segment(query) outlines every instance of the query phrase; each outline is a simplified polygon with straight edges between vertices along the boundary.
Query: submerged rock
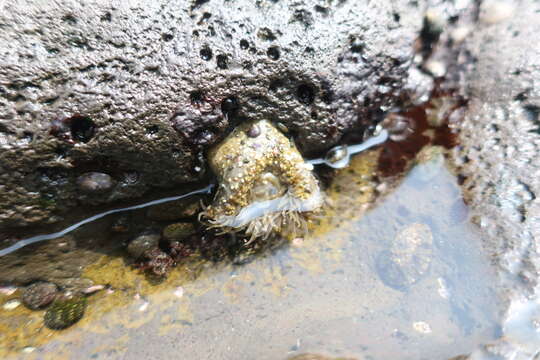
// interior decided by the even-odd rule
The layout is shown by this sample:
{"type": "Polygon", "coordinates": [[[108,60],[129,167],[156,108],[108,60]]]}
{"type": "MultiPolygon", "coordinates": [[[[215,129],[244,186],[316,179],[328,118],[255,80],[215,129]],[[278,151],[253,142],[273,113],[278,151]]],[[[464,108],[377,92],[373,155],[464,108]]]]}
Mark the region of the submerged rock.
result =
{"type": "Polygon", "coordinates": [[[432,247],[433,243],[433,238],[431,230],[427,224],[414,223],[399,231],[392,243],[390,250],[379,253],[376,260],[376,270],[381,280],[388,286],[401,291],[405,291],[412,285],[417,282],[428,273],[433,253],[432,247]]]}
{"type": "Polygon", "coordinates": [[[58,289],[56,285],[52,283],[42,282],[32,284],[24,289],[22,297],[23,304],[27,307],[33,310],[41,309],[49,305],[54,300],[58,293],[58,289]]]}
{"type": "Polygon", "coordinates": [[[168,254],[164,252],[158,248],[154,248],[144,252],[143,256],[144,260],[138,267],[142,270],[147,270],[159,277],[165,277],[173,266],[175,265],[174,259],[168,254]]]}
{"type": "Polygon", "coordinates": [[[140,257],[147,251],[157,248],[161,237],[159,233],[151,231],[145,232],[136,237],[128,244],[127,249],[128,253],[134,258],[136,259],[140,257]]]}

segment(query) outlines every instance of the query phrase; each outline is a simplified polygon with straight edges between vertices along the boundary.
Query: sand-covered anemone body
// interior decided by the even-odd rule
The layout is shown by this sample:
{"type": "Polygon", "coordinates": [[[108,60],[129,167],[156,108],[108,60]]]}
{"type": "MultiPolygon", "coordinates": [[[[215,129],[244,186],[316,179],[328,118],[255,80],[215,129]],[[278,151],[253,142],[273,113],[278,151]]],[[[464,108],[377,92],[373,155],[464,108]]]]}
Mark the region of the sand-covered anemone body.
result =
{"type": "Polygon", "coordinates": [[[316,179],[312,172],[313,166],[305,162],[295,145],[268,121],[264,120],[257,122],[245,123],[236,128],[225,140],[209,151],[209,163],[218,180],[219,184],[214,201],[201,215],[214,227],[222,228],[224,232],[233,232],[244,231],[251,239],[268,236],[273,233],[279,233],[285,236],[301,236],[307,229],[307,216],[320,208],[323,202],[323,196],[316,179]]]}

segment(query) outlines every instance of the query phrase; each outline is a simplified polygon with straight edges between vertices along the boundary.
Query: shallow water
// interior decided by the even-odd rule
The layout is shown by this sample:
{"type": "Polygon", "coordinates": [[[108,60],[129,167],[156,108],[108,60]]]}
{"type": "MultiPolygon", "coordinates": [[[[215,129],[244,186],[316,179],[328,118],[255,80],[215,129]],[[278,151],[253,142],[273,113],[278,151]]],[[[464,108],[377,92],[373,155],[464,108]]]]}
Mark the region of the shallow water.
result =
{"type": "MultiPolygon", "coordinates": [[[[394,190],[374,189],[372,179],[364,171],[370,164],[370,154],[355,157],[350,168],[341,170],[328,191],[333,206],[319,221],[309,236],[265,254],[245,259],[241,265],[199,262],[180,266],[161,284],[152,284],[140,273],[127,267],[122,256],[107,254],[83,273],[96,283],[109,283],[115,291],[102,291],[91,297],[85,317],[70,329],[59,332],[49,330],[40,325],[42,312],[31,312],[20,306],[15,313],[0,309],[2,328],[0,342],[5,348],[10,332],[17,331],[17,354],[10,358],[60,359],[81,356],[94,359],[115,358],[170,358],[175,355],[187,359],[282,359],[306,352],[366,359],[444,359],[472,351],[477,345],[498,338],[501,331],[494,273],[482,251],[480,233],[470,222],[454,176],[445,168],[442,154],[416,166],[394,190]],[[386,193],[370,211],[367,206],[377,191],[386,193]]],[[[103,224],[87,225],[81,231],[95,234],[103,224]]]]}

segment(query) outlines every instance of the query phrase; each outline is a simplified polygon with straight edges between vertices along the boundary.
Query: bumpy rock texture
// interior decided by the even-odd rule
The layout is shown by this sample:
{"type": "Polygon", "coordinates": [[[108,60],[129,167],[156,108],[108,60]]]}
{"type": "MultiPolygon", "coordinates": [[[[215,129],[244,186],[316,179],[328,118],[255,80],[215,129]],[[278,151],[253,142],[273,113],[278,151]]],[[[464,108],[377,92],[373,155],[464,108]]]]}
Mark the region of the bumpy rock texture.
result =
{"type": "Polygon", "coordinates": [[[396,104],[400,90],[404,87],[413,55],[413,43],[422,26],[424,2],[292,1],[252,1],[195,0],[191,1],[139,1],[106,3],[95,1],[54,3],[21,1],[4,3],[0,14],[0,228],[59,221],[64,211],[79,204],[100,204],[139,196],[150,188],[172,186],[201,179],[205,169],[204,150],[227,134],[231,127],[245,119],[253,120],[266,119],[284,124],[305,155],[320,152],[340,141],[346,132],[362,137],[367,128],[379,120],[381,114],[396,104]],[[108,192],[90,195],[81,193],[76,186],[76,177],[88,172],[107,173],[115,182],[108,192]]]}
{"type": "MultiPolygon", "coordinates": [[[[502,282],[509,301],[518,302],[528,297],[537,298],[540,294],[540,257],[538,245],[540,241],[540,158],[540,43],[535,40],[540,32],[540,3],[533,1],[508,2],[491,0],[482,3],[477,29],[463,44],[460,60],[463,91],[470,100],[468,111],[460,128],[462,145],[458,152],[457,161],[464,179],[463,187],[475,220],[487,236],[485,246],[500,269],[502,282]]],[[[534,336],[521,342],[520,348],[513,348],[514,334],[506,332],[505,336],[509,343],[490,347],[490,351],[505,358],[532,358],[536,350],[528,354],[526,341],[534,341],[534,336]]],[[[520,329],[526,329],[528,320],[524,320],[520,329]]],[[[512,305],[509,309],[521,307],[512,305]]]]}
{"type": "Polygon", "coordinates": [[[513,8],[514,15],[495,24],[482,23],[482,14],[479,29],[467,43],[465,51],[476,59],[463,73],[464,90],[470,98],[469,110],[461,127],[462,146],[460,150],[462,172],[465,177],[464,187],[468,190],[469,201],[477,213],[480,226],[490,235],[501,241],[493,245],[493,251],[505,249],[505,258],[500,261],[517,276],[521,276],[525,286],[533,290],[539,280],[537,264],[528,264],[527,255],[538,255],[536,245],[540,240],[540,202],[537,198],[540,193],[540,163],[538,155],[540,151],[540,44],[530,41],[540,30],[538,11],[540,7],[537,2],[526,2],[513,8]],[[514,261],[523,257],[524,263],[515,268],[514,261]]]}

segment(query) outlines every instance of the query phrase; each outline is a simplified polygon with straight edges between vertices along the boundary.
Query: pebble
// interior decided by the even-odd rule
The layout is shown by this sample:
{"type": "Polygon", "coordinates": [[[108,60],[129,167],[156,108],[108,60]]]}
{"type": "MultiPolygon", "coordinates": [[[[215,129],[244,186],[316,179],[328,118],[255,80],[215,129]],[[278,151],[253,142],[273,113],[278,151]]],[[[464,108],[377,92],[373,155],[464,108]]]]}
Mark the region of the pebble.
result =
{"type": "Polygon", "coordinates": [[[92,294],[96,292],[104,289],[106,287],[103,285],[96,285],[89,287],[83,290],[84,293],[87,294],[92,294]]]}
{"type": "Polygon", "coordinates": [[[336,146],[328,151],[325,155],[324,159],[327,164],[335,168],[342,168],[346,167],[349,163],[349,155],[347,146],[336,146]]]}
{"type": "Polygon", "coordinates": [[[426,30],[429,34],[433,36],[437,36],[441,34],[446,26],[446,22],[443,14],[435,9],[431,8],[426,11],[425,18],[425,22],[426,30]]]}
{"type": "Polygon", "coordinates": [[[112,177],[104,173],[94,172],[90,172],[82,175],[77,178],[77,184],[79,188],[83,191],[88,192],[103,192],[111,189],[114,183],[112,177]]]}
{"type": "Polygon", "coordinates": [[[512,1],[496,0],[488,0],[483,2],[482,1],[480,19],[483,23],[490,24],[495,24],[503,21],[507,19],[511,18],[515,10],[515,6],[512,1]]]}
{"type": "Polygon", "coordinates": [[[428,60],[424,65],[424,69],[429,72],[429,73],[435,77],[443,77],[446,73],[447,70],[445,65],[442,61],[434,60],[428,60]]]}
{"type": "Polygon", "coordinates": [[[295,247],[302,247],[304,242],[304,239],[299,237],[300,238],[294,238],[292,241],[292,245],[295,247]]]}
{"type": "Polygon", "coordinates": [[[143,303],[139,306],[138,310],[142,312],[146,311],[149,305],[149,302],[145,301],[143,301],[143,303]]]}
{"type": "Polygon", "coordinates": [[[247,136],[254,138],[258,137],[261,133],[260,127],[258,125],[254,124],[249,129],[247,133],[247,136]]]}
{"type": "Polygon", "coordinates": [[[58,293],[58,289],[56,285],[52,283],[46,282],[37,282],[26,287],[23,293],[22,297],[22,301],[27,308],[34,310],[42,309],[52,303],[58,293]]]}
{"type": "Polygon", "coordinates": [[[143,253],[147,251],[157,247],[159,243],[161,237],[159,233],[155,232],[148,231],[139,235],[130,242],[127,247],[127,251],[132,257],[137,258],[142,257],[143,253]]]}
{"type": "Polygon", "coordinates": [[[418,321],[413,323],[413,327],[415,331],[425,334],[428,334],[432,332],[430,325],[427,323],[422,321],[418,321]]]}
{"type": "Polygon", "coordinates": [[[395,142],[405,141],[408,138],[414,133],[415,129],[415,125],[413,120],[404,116],[400,115],[396,113],[390,113],[383,121],[383,125],[387,130],[389,134],[390,139],[395,142]]]}
{"type": "Polygon", "coordinates": [[[4,287],[0,287],[0,294],[4,295],[9,296],[16,292],[17,291],[17,287],[10,286],[6,286],[4,287]]]}
{"type": "Polygon", "coordinates": [[[16,299],[13,299],[8,301],[3,305],[3,309],[6,310],[10,311],[16,309],[21,303],[20,301],[16,299]]]}
{"type": "Polygon", "coordinates": [[[184,294],[184,290],[181,286],[179,287],[175,290],[174,295],[179,298],[182,298],[184,294]]]}
{"type": "Polygon", "coordinates": [[[467,37],[471,31],[471,28],[466,26],[460,26],[453,30],[450,34],[451,39],[454,43],[458,44],[464,41],[467,37]]]}

